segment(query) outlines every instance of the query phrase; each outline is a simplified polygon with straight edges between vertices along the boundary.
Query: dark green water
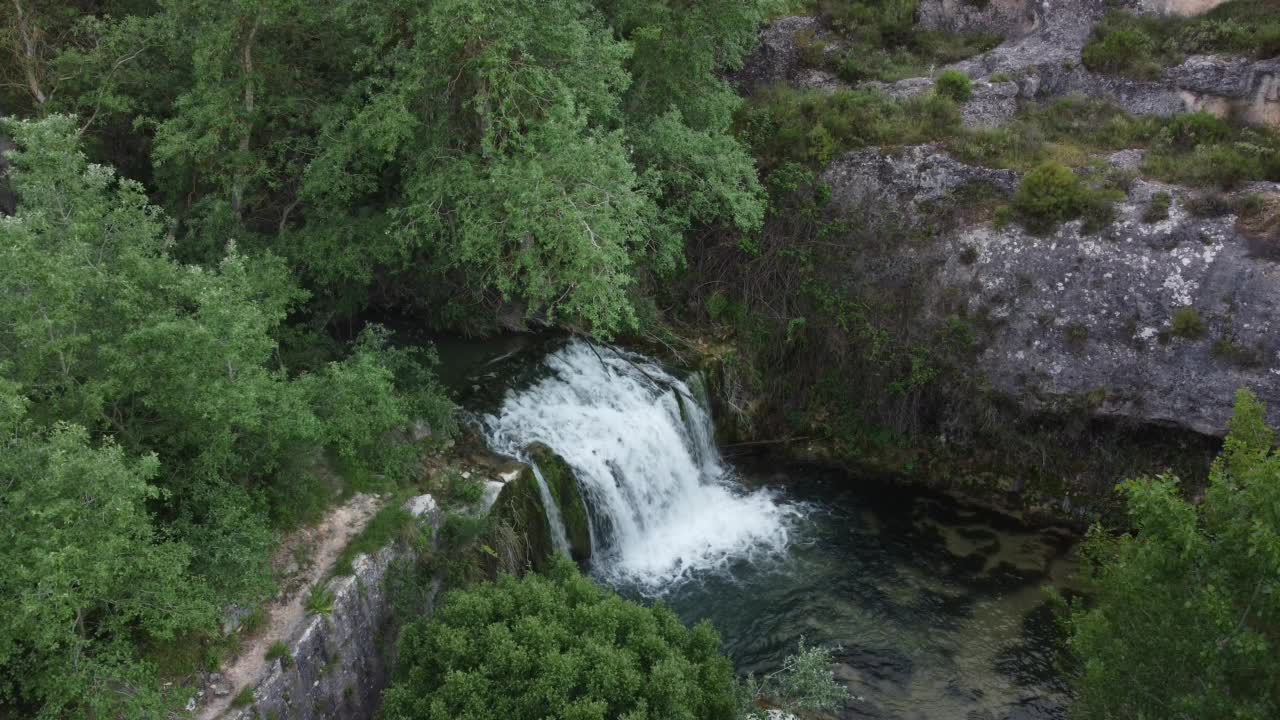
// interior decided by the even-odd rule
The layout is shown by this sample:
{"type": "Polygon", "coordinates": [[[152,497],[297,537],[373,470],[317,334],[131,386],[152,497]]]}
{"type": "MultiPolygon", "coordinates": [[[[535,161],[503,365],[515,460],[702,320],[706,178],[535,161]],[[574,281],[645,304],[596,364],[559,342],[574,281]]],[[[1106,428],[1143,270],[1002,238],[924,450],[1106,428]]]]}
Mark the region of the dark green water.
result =
{"type": "Polygon", "coordinates": [[[1073,569],[1069,554],[1074,538],[1064,530],[1027,528],[1010,518],[963,505],[946,496],[871,483],[804,466],[770,467],[758,461],[737,466],[744,481],[786,487],[787,500],[807,507],[784,558],[752,564],[739,563],[726,572],[694,579],[662,598],[685,621],[711,620],[740,672],[765,672],[776,669],[802,636],[809,644],[839,645],[837,675],[854,697],[836,717],[950,720],[1063,718],[1065,694],[1053,653],[1059,637],[1042,590],[1046,584],[1068,587],[1073,569]]]}

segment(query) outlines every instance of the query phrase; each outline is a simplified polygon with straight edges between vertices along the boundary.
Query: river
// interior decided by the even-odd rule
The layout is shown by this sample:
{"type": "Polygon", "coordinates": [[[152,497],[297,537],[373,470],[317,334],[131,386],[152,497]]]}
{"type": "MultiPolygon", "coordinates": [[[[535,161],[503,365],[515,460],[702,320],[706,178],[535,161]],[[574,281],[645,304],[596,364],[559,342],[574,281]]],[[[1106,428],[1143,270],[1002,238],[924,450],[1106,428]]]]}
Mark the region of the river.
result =
{"type": "Polygon", "coordinates": [[[665,602],[686,622],[711,621],[740,673],[775,670],[800,640],[835,648],[836,675],[852,696],[836,717],[947,720],[1044,719],[1065,717],[1066,692],[1054,659],[1059,636],[1042,588],[1070,585],[1072,535],[1062,530],[1024,526],[1014,519],[966,505],[946,495],[849,476],[843,473],[763,456],[727,462],[713,442],[708,404],[697,376],[682,377],[641,356],[571,340],[519,372],[485,371],[491,401],[476,416],[493,450],[517,457],[533,441],[549,444],[573,466],[589,508],[593,553],[590,574],[625,595],[646,602],[665,602]]]}

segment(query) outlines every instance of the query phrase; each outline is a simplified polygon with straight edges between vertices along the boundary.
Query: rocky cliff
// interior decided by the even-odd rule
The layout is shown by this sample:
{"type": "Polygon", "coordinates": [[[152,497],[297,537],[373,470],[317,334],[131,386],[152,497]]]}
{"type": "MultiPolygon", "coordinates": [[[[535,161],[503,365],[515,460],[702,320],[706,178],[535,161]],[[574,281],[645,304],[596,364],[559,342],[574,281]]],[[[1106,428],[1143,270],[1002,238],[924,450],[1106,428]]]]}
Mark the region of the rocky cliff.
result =
{"type": "MultiPolygon", "coordinates": [[[[1258,60],[1224,55],[1192,55],[1179,65],[1164,69],[1163,78],[1142,81],[1090,72],[1082,63],[1082,51],[1093,29],[1111,6],[1103,0],[1000,0],[983,4],[954,0],[928,0],[920,5],[917,16],[920,27],[955,32],[989,32],[1007,39],[991,51],[946,67],[962,71],[976,81],[974,92],[962,109],[967,127],[997,127],[1024,105],[1074,95],[1109,99],[1127,112],[1140,115],[1164,115],[1201,110],[1223,117],[1234,116],[1255,124],[1280,124],[1280,58],[1258,60]]],[[[806,49],[819,40],[830,54],[843,48],[843,39],[825,27],[819,18],[796,16],[779,19],[762,32],[760,46],[733,80],[746,93],[776,82],[829,91],[852,87],[827,69],[815,69],[806,59],[806,49]]],[[[1220,3],[1207,0],[1149,0],[1131,5],[1133,10],[1186,15],[1208,10],[1220,3]]],[[[923,94],[932,88],[931,78],[912,78],[889,84],[868,82],[859,86],[900,98],[923,94]]]]}
{"type": "MultiPolygon", "coordinates": [[[[328,613],[313,614],[287,644],[288,654],[272,663],[266,674],[252,688],[252,702],[223,714],[223,720],[368,720],[376,714],[389,678],[389,663],[393,642],[393,604],[388,596],[387,577],[409,559],[412,551],[395,544],[370,555],[361,555],[353,561],[351,575],[332,578],[323,588],[330,599],[328,613]]],[[[410,500],[404,508],[419,520],[434,547],[443,518],[432,497],[427,494],[410,500]]],[[[428,612],[440,585],[436,580],[418,610],[428,612]]]]}
{"type": "MultiPolygon", "coordinates": [[[[931,230],[929,242],[901,250],[902,260],[923,268],[931,279],[926,311],[936,320],[960,307],[987,325],[977,363],[990,386],[1029,411],[1086,408],[1093,417],[1129,420],[1214,436],[1224,435],[1235,389],[1249,387],[1269,406],[1272,425],[1280,420],[1280,183],[1255,183],[1208,203],[1192,189],[1139,179],[1129,182],[1111,223],[1086,231],[1078,219],[1043,235],[978,214],[942,228],[928,223],[939,208],[964,202],[964,190],[980,185],[987,194],[1010,199],[1021,180],[1019,172],[966,165],[934,145],[860,150],[834,159],[820,176],[831,191],[831,213],[872,219],[884,214],[931,230]],[[1245,201],[1261,211],[1247,219],[1234,212],[1245,201]],[[1154,201],[1169,208],[1163,214],[1148,212],[1154,201]]],[[[1139,81],[1092,73],[1081,64],[1081,50],[1109,6],[1100,0],[970,3],[926,0],[916,15],[921,26],[946,30],[999,32],[1009,39],[995,49],[951,66],[974,79],[972,95],[962,106],[963,124],[969,128],[1002,126],[1022,108],[1069,95],[1104,98],[1133,115],[1164,115],[1199,110],[1261,124],[1280,123],[1280,58],[1265,60],[1223,56],[1193,56],[1166,70],[1159,80],[1139,81]]],[[[828,72],[811,69],[796,38],[821,37],[829,47],[842,42],[816,18],[793,17],[780,19],[762,33],[762,45],[735,81],[746,94],[775,82],[830,91],[846,86],[828,72]]],[[[859,87],[902,99],[933,91],[933,78],[914,78],[892,83],[865,83],[859,87]]],[[[1132,6],[1133,11],[1184,14],[1206,10],[1218,3],[1150,0],[1132,6]]],[[[1133,150],[1091,160],[1136,175],[1143,151],[1133,150]]]]}
{"type": "MultiPolygon", "coordinates": [[[[1185,188],[1136,179],[1117,208],[1115,221],[1097,232],[1085,232],[1077,219],[1046,235],[1035,235],[1014,223],[1002,228],[988,221],[942,233],[910,260],[933,268],[930,305],[939,316],[958,302],[990,325],[979,359],[990,384],[1033,411],[1085,403],[1095,415],[1180,427],[1211,436],[1224,434],[1235,390],[1247,386],[1269,405],[1272,423],[1280,422],[1280,246],[1230,212],[1202,218],[1189,209],[1198,196],[1185,188]],[[1167,218],[1144,219],[1156,193],[1170,195],[1167,218]]],[[[922,223],[936,209],[976,185],[999,195],[1011,195],[1020,180],[1016,172],[968,166],[929,146],[914,146],[892,152],[866,151],[851,153],[830,164],[821,179],[832,187],[832,208],[837,212],[877,213],[891,210],[909,222],[922,223]]],[[[1257,183],[1239,192],[1280,206],[1280,184],[1257,183]]],[[[1119,166],[1131,166],[1140,159],[1128,151],[1108,159],[1119,166]]]]}

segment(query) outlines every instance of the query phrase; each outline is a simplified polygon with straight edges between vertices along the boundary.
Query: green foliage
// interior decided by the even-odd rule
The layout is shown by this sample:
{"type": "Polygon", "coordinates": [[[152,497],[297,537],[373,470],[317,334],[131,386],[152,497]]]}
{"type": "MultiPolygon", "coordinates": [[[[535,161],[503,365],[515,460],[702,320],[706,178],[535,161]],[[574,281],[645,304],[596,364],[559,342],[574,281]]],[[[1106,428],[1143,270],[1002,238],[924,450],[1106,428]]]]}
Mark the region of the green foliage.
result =
{"type": "MultiPolygon", "coordinates": [[[[415,388],[433,399],[404,400],[396,388],[399,357],[384,351],[385,336],[371,329],[352,347],[349,357],[294,376],[279,364],[275,333],[305,294],[293,285],[281,261],[270,255],[245,256],[230,243],[226,255],[212,267],[182,265],[169,254],[168,222],[137,183],[117,178],[109,169],[88,163],[76,144],[74,124],[63,115],[40,121],[8,124],[20,151],[13,156],[13,182],[24,199],[15,218],[0,226],[0,285],[4,316],[13,320],[0,328],[0,342],[12,349],[2,374],[22,386],[33,421],[46,428],[65,421],[82,426],[94,440],[110,437],[131,457],[155,457],[154,483],[161,490],[151,505],[164,520],[166,535],[191,547],[192,593],[211,592],[218,605],[254,601],[269,589],[265,558],[272,539],[267,518],[290,519],[297,508],[289,483],[308,476],[309,458],[325,448],[353,468],[391,472],[409,460],[387,436],[410,423],[411,412],[432,410],[431,422],[450,427],[448,404],[433,386],[415,388]]],[[[333,496],[320,484],[313,495],[320,504],[333,496]]]]}
{"type": "Polygon", "coordinates": [[[1270,58],[1280,53],[1280,7],[1275,0],[1231,0],[1198,17],[1136,15],[1123,11],[1112,11],[1095,27],[1093,36],[1083,51],[1084,63],[1092,70],[1143,79],[1157,79],[1164,68],[1176,64],[1189,54],[1222,53],[1250,55],[1256,58],[1270,58]]]}
{"type": "Polygon", "coordinates": [[[333,575],[349,575],[353,573],[352,563],[358,555],[375,553],[400,538],[407,528],[413,527],[414,519],[412,515],[403,509],[397,498],[393,498],[369,520],[365,526],[346,546],[335,562],[333,575]]]}
{"type": "Polygon", "coordinates": [[[141,638],[151,642],[168,641],[189,630],[213,627],[216,618],[215,593],[192,573],[193,547],[155,528],[148,506],[163,496],[153,484],[161,465],[154,455],[132,457],[110,439],[95,445],[84,427],[61,423],[45,428],[26,413],[31,404],[17,385],[0,377],[0,526],[5,534],[0,545],[0,590],[7,599],[7,611],[0,615],[0,702],[27,716],[142,716],[159,713],[169,693],[155,681],[153,668],[136,657],[135,642],[141,638]],[[132,688],[126,694],[109,688],[132,688]]]}
{"type": "Polygon", "coordinates": [[[313,586],[310,590],[304,604],[304,609],[306,613],[314,615],[327,615],[332,611],[335,598],[334,594],[328,589],[326,583],[322,582],[313,586]]]}
{"type": "Polygon", "coordinates": [[[284,669],[289,669],[293,663],[293,658],[289,651],[288,645],[281,641],[275,641],[269,648],[263,658],[268,662],[273,663],[279,659],[284,669]]]}
{"type": "Polygon", "coordinates": [[[1156,56],[1157,43],[1131,16],[1113,11],[1095,29],[1095,36],[1083,49],[1082,58],[1086,67],[1096,72],[1120,74],[1140,79],[1157,79],[1163,70],[1156,56]]]}
{"type": "Polygon", "coordinates": [[[971,92],[971,82],[965,73],[954,70],[946,70],[935,79],[935,91],[952,99],[957,102],[963,102],[969,99],[971,92]]]}
{"type": "Polygon", "coordinates": [[[913,144],[937,140],[955,133],[959,127],[959,112],[952,98],[934,94],[899,102],[877,93],[861,91],[839,91],[830,93],[775,87],[756,92],[740,117],[739,131],[751,145],[756,158],[768,170],[791,162],[824,164],[840,153],[870,145],[885,144],[913,144]]]}
{"type": "Polygon", "coordinates": [[[623,599],[583,578],[572,564],[562,557],[550,566],[545,576],[530,575],[519,581],[508,575],[470,590],[451,593],[432,618],[409,625],[401,637],[394,685],[385,693],[384,712],[389,720],[409,719],[550,718],[672,718],[734,718],[736,707],[732,667],[719,653],[719,639],[708,624],[687,630],[664,606],[649,608],[623,599]]]}
{"type": "Polygon", "coordinates": [[[231,703],[233,708],[243,708],[248,706],[253,703],[255,698],[253,688],[246,686],[239,691],[233,698],[231,703]]]}
{"type": "Polygon", "coordinates": [[[1054,229],[1060,223],[1078,217],[1083,211],[1087,190],[1078,177],[1068,168],[1058,164],[1046,163],[1024,176],[1013,198],[1013,206],[1030,229],[1043,232],[1054,229]]]}
{"type": "Polygon", "coordinates": [[[802,637],[798,642],[797,654],[786,657],[781,668],[759,679],[750,675],[744,683],[742,693],[745,700],[742,716],[746,720],[765,720],[768,716],[754,707],[757,703],[765,702],[788,713],[817,713],[833,711],[849,697],[847,689],[836,681],[831,669],[835,661],[831,650],[816,646],[806,646],[802,637]]]}
{"type": "Polygon", "coordinates": [[[1177,337],[1189,340],[1200,339],[1208,330],[1198,311],[1193,307],[1187,306],[1179,309],[1174,313],[1171,323],[1171,333],[1177,337]]]}
{"type": "Polygon", "coordinates": [[[1154,193],[1142,217],[1143,223],[1155,223],[1168,219],[1172,199],[1170,194],[1161,190],[1160,192],[1154,193]]]}
{"type": "Polygon", "coordinates": [[[1263,407],[1250,392],[1239,391],[1224,450],[1213,466],[1203,501],[1193,505],[1180,495],[1178,478],[1169,475],[1128,481],[1121,486],[1135,532],[1117,538],[1095,527],[1083,548],[1087,601],[1073,602],[1067,613],[1071,649],[1080,661],[1073,715],[1082,718],[1148,717],[1267,718],[1280,713],[1280,456],[1272,451],[1274,436],[1263,421],[1263,407]]]}

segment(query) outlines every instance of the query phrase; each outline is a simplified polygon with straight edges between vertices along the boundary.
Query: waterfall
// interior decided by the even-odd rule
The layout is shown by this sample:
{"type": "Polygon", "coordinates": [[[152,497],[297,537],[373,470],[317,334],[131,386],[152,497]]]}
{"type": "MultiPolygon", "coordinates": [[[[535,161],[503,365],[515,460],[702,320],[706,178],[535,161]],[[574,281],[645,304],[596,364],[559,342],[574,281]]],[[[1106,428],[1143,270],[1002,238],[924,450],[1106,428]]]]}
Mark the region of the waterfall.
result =
{"type": "Polygon", "coordinates": [[[576,339],[545,359],[548,374],[530,387],[509,392],[497,412],[482,419],[492,449],[519,457],[530,443],[541,442],[553,448],[573,468],[588,506],[593,550],[592,571],[608,581],[628,583],[656,595],[699,572],[726,568],[732,561],[777,553],[787,545],[790,521],[797,511],[768,490],[747,491],[738,484],[716,449],[705,391],[693,380],[693,388],[641,356],[597,348],[576,339]]]}

